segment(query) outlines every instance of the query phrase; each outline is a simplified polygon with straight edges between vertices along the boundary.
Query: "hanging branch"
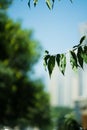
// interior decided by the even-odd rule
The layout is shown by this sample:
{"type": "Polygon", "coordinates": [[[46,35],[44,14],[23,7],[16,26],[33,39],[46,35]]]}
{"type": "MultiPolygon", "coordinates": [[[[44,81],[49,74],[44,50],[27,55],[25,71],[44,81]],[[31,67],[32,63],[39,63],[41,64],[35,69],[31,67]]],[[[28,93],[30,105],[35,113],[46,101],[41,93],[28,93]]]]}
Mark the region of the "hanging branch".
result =
{"type": "Polygon", "coordinates": [[[45,71],[46,70],[48,70],[50,78],[51,76],[51,75],[55,66],[55,63],[57,63],[57,65],[59,68],[59,69],[63,75],[65,74],[66,64],[66,54],[69,53],[70,59],[70,63],[72,67],[73,70],[78,68],[79,67],[83,68],[83,63],[85,62],[87,65],[87,46],[83,44],[84,39],[85,41],[86,36],[83,36],[80,40],[79,44],[74,46],[73,48],[66,53],[58,54],[54,55],[50,55],[48,51],[45,51],[44,60],[45,71]]]}

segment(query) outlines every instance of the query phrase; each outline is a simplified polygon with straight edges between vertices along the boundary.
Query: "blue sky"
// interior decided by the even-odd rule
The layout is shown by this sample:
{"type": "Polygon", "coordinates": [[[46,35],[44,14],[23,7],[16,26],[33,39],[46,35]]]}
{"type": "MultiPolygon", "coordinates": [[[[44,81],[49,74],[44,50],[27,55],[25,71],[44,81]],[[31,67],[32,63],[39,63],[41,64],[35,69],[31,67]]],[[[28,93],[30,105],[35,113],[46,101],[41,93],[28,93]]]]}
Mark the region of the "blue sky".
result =
{"type": "MultiPolygon", "coordinates": [[[[22,26],[25,28],[34,30],[34,37],[39,40],[44,49],[48,50],[51,54],[55,54],[65,52],[70,49],[76,44],[78,44],[80,37],[79,28],[82,23],[86,23],[87,21],[87,0],[73,0],[73,3],[72,3],[68,0],[61,0],[60,2],[57,0],[55,2],[53,10],[49,10],[46,5],[45,2],[45,0],[39,0],[37,5],[34,9],[32,1],[31,2],[31,6],[30,10],[27,4],[28,0],[14,0],[14,1],[8,12],[9,16],[15,20],[15,21],[20,20],[22,21],[22,26]]],[[[43,69],[42,60],[41,60],[37,67],[38,69],[38,76],[43,76],[45,73],[45,77],[47,75],[43,69]]]]}

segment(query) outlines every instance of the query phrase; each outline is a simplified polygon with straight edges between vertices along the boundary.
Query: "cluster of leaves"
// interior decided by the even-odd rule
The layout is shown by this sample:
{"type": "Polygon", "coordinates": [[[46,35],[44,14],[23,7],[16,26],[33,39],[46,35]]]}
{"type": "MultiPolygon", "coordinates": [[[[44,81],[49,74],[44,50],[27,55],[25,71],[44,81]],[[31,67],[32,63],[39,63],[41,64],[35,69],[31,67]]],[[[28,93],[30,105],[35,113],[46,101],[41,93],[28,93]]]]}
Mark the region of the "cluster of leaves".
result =
{"type": "Polygon", "coordinates": [[[55,121],[55,127],[56,125],[55,129],[58,130],[80,130],[80,129],[84,130],[77,120],[76,121],[76,117],[74,113],[73,114],[73,109],[72,109],[68,107],[54,107],[52,110],[53,117],[55,121]]]}
{"type": "Polygon", "coordinates": [[[75,119],[75,115],[72,113],[68,114],[64,117],[64,126],[65,130],[80,130],[80,129],[84,130],[84,129],[80,123],[79,125],[79,122],[75,119]]]}
{"type": "MultiPolygon", "coordinates": [[[[87,63],[87,45],[83,44],[84,39],[85,41],[86,36],[83,36],[80,40],[79,44],[73,47],[71,51],[70,49],[69,52],[68,52],[70,56],[70,63],[72,67],[73,70],[77,69],[79,67],[83,68],[83,64],[84,62],[87,63]]],[[[45,51],[44,62],[45,69],[49,69],[48,70],[50,77],[51,77],[52,72],[55,66],[55,63],[57,63],[57,64],[59,68],[59,69],[63,75],[65,74],[66,64],[66,55],[67,53],[58,54],[54,55],[50,55],[48,51],[45,51]]]]}
{"type": "MultiPolygon", "coordinates": [[[[53,8],[55,0],[45,0],[46,4],[50,10],[53,8]]],[[[36,6],[38,2],[38,0],[33,0],[34,6],[36,6]]],[[[30,7],[31,0],[28,0],[28,6],[30,7]]],[[[71,2],[73,1],[71,0],[70,0],[71,2]]],[[[62,0],[58,0],[60,1],[62,0]]]]}
{"type": "Polygon", "coordinates": [[[57,130],[81,130],[79,129],[85,130],[83,128],[78,122],[75,118],[74,112],[73,114],[72,112],[63,116],[60,116],[59,120],[58,118],[58,123],[57,130]]]}

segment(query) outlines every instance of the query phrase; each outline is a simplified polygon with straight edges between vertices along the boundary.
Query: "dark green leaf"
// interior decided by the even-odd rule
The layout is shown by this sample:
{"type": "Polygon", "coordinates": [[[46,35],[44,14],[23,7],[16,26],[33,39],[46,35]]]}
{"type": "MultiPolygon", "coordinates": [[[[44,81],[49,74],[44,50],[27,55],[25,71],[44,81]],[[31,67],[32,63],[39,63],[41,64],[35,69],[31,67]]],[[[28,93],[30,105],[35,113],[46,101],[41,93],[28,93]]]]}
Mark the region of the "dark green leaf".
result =
{"type": "Polygon", "coordinates": [[[80,43],[77,45],[73,46],[73,48],[77,48],[78,47],[82,44],[86,37],[87,36],[83,36],[80,40],[80,43]]]}
{"type": "Polygon", "coordinates": [[[55,65],[55,56],[50,56],[50,57],[48,61],[48,69],[50,77],[51,77],[51,75],[55,65]]]}
{"type": "Polygon", "coordinates": [[[49,54],[49,51],[45,50],[45,53],[48,54],[49,54]]]}
{"type": "Polygon", "coordinates": [[[62,74],[64,75],[66,66],[66,57],[63,53],[62,55],[61,53],[60,58],[59,68],[62,74]]]}
{"type": "Polygon", "coordinates": [[[52,0],[53,4],[55,1],[56,0],[52,0]]]}
{"type": "Polygon", "coordinates": [[[43,63],[46,71],[46,67],[48,63],[48,59],[50,58],[50,55],[45,55],[44,59],[44,63],[43,63]]]}
{"type": "Polygon", "coordinates": [[[83,50],[81,46],[80,46],[77,51],[77,56],[79,64],[83,69],[83,59],[81,55],[83,54],[83,50]]]}
{"type": "Polygon", "coordinates": [[[30,8],[30,4],[31,0],[29,0],[28,3],[29,8],[30,8]]]}
{"type": "Polygon", "coordinates": [[[37,3],[38,1],[39,0],[34,0],[34,5],[35,7],[37,3]]]}
{"type": "Polygon", "coordinates": [[[75,45],[75,46],[72,47],[74,48],[79,47],[77,46],[79,45],[75,45]]]}
{"type": "Polygon", "coordinates": [[[52,7],[53,9],[54,5],[55,0],[52,0],[52,7]]]}
{"type": "Polygon", "coordinates": [[[70,62],[73,70],[74,69],[78,67],[77,61],[77,57],[74,51],[70,51],[70,62]]]}
{"type": "Polygon", "coordinates": [[[52,9],[52,5],[50,0],[46,0],[46,3],[49,9],[51,10],[52,9]]]}
{"type": "Polygon", "coordinates": [[[81,55],[83,59],[83,60],[87,65],[87,46],[84,46],[84,49],[82,54],[81,55]]]}
{"type": "Polygon", "coordinates": [[[49,53],[46,49],[45,51],[44,60],[43,64],[45,68],[45,71],[48,63],[48,60],[50,57],[49,53]]]}
{"type": "Polygon", "coordinates": [[[60,59],[60,54],[57,54],[56,59],[57,64],[59,67],[60,59]]]}
{"type": "Polygon", "coordinates": [[[87,46],[84,46],[84,53],[87,54],[87,46]]]}
{"type": "Polygon", "coordinates": [[[80,40],[80,46],[84,40],[85,40],[86,36],[83,36],[80,40]]]}

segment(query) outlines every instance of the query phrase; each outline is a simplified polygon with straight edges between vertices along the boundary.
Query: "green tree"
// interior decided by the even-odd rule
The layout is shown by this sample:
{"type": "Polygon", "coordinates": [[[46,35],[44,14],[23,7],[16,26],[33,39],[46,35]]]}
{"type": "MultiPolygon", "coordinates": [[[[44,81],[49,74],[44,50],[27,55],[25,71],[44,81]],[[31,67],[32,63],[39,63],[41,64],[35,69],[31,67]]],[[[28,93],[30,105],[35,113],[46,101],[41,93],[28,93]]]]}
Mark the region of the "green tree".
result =
{"type": "MultiPolygon", "coordinates": [[[[19,127],[24,127],[28,125],[35,126],[37,126],[42,129],[46,129],[48,130],[48,126],[52,124],[51,120],[50,109],[49,98],[48,94],[44,91],[44,87],[42,82],[39,80],[31,81],[30,77],[29,77],[33,69],[34,64],[38,62],[42,49],[39,43],[33,38],[33,34],[32,30],[30,30],[22,29],[21,24],[17,22],[16,23],[7,16],[5,12],[3,14],[1,8],[0,13],[0,125],[7,125],[13,127],[16,125],[21,126],[19,127]]],[[[4,2],[0,1],[0,4],[4,2]]],[[[9,0],[8,2],[4,4],[8,4],[9,0]]]]}
{"type": "Polygon", "coordinates": [[[13,0],[0,0],[0,9],[6,9],[11,5],[12,1],[13,0]]]}
{"type": "Polygon", "coordinates": [[[72,118],[72,117],[67,118],[64,116],[60,116],[58,120],[57,129],[57,130],[61,129],[59,130],[80,130],[80,128],[83,129],[81,125],[76,121],[77,120],[72,118]]]}

